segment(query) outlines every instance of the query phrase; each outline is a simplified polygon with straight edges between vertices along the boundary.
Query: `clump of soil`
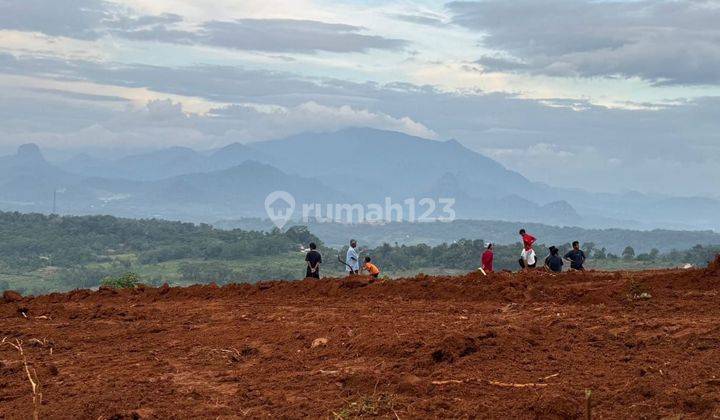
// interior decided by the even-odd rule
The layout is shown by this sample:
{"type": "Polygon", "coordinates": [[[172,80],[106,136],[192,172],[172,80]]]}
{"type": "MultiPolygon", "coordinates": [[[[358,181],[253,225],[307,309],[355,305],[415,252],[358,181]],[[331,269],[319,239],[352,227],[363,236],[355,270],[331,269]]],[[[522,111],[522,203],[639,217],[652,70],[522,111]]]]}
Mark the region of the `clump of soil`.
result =
{"type": "Polygon", "coordinates": [[[582,404],[580,400],[567,395],[552,393],[548,393],[539,395],[537,402],[532,405],[530,410],[535,419],[559,420],[578,419],[582,419],[582,404]]]}
{"type": "Polygon", "coordinates": [[[17,292],[11,290],[7,290],[3,292],[3,300],[6,304],[7,303],[19,302],[23,300],[23,297],[17,292]]]}
{"type": "Polygon", "coordinates": [[[472,337],[456,335],[449,335],[443,339],[439,346],[432,352],[431,357],[435,363],[446,362],[452,363],[456,360],[474,353],[477,352],[477,347],[476,340],[472,337]]]}
{"type": "Polygon", "coordinates": [[[708,270],[712,272],[720,272],[720,254],[718,254],[714,260],[710,262],[708,266],[708,270]]]}

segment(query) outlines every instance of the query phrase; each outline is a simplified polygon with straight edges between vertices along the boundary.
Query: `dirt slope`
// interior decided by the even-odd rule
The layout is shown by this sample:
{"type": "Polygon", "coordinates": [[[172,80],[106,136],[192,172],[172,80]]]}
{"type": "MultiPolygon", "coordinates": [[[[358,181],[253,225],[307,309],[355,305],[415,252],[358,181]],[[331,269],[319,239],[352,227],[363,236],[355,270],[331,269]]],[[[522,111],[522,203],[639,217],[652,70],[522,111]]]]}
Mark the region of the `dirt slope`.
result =
{"type": "MultiPolygon", "coordinates": [[[[374,415],[399,419],[442,417],[586,418],[586,390],[590,390],[594,418],[708,418],[720,415],[720,271],[708,269],[630,273],[500,274],[485,278],[475,274],[454,278],[421,277],[368,285],[362,282],[334,280],[266,283],[255,286],[200,286],[182,289],[143,288],[131,291],[80,291],[0,303],[0,337],[22,340],[31,372],[35,370],[42,392],[41,418],[237,418],[282,417],[345,418],[374,415]]],[[[6,344],[0,348],[0,418],[31,418],[33,410],[32,391],[17,350],[6,344]]]]}

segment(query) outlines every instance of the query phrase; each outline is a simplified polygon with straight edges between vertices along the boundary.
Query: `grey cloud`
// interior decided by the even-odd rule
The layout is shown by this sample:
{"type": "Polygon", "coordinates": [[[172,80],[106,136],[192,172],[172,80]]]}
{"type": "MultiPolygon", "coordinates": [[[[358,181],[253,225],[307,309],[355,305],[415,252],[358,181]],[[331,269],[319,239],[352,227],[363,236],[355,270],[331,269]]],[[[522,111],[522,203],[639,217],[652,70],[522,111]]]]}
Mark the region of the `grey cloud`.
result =
{"type": "MultiPolygon", "coordinates": [[[[367,100],[365,85],[349,83],[334,79],[322,80],[311,80],[289,73],[260,70],[249,70],[237,67],[225,66],[206,66],[202,65],[178,68],[141,65],[127,65],[115,63],[101,63],[80,60],[72,61],[30,56],[17,57],[13,55],[0,53],[0,72],[8,74],[33,75],[57,80],[78,81],[88,81],[111,85],[134,88],[148,88],[156,91],[181,95],[196,96],[219,102],[241,102],[280,103],[284,105],[295,105],[310,100],[323,101],[328,98],[342,98],[344,103],[367,100]]],[[[371,82],[366,86],[375,86],[371,82]]]]}
{"type": "Polygon", "coordinates": [[[363,34],[363,27],[306,20],[274,19],[241,19],[232,21],[212,21],[203,23],[198,31],[193,32],[168,30],[164,27],[129,32],[123,35],[136,39],[149,40],[176,43],[193,43],[232,49],[277,52],[288,52],[311,53],[322,51],[341,53],[350,52],[364,52],[371,49],[386,49],[393,50],[402,48],[408,44],[403,40],[363,34]]]}
{"type": "Polygon", "coordinates": [[[421,25],[440,27],[447,25],[442,19],[436,16],[433,16],[421,14],[393,14],[389,17],[402,21],[416,24],[421,25]]]}
{"type": "Polygon", "coordinates": [[[486,0],[478,2],[453,2],[448,5],[456,24],[478,31],[484,45],[511,56],[527,66],[511,67],[507,61],[484,58],[479,61],[490,71],[518,71],[557,76],[607,76],[638,77],[660,84],[720,84],[720,8],[714,0],[683,1],[665,0],[617,1],[569,0],[549,0],[541,2],[530,0],[505,1],[501,0],[486,0]]]}
{"type": "Polygon", "coordinates": [[[101,0],[0,0],[0,29],[38,32],[51,36],[61,36],[85,40],[95,40],[107,34],[125,35],[138,31],[158,30],[183,21],[182,17],[174,14],[165,14],[154,16],[133,16],[131,10],[113,3],[101,0]]]}
{"type": "Polygon", "coordinates": [[[360,34],[361,28],[349,25],[335,24],[303,20],[257,19],[244,19],[232,22],[209,22],[203,25],[203,29],[200,33],[200,38],[207,44],[231,48],[268,51],[287,52],[297,51],[304,52],[322,51],[341,52],[354,52],[365,51],[369,49],[398,49],[406,45],[406,41],[360,34]]]}
{"type": "Polygon", "coordinates": [[[104,95],[92,94],[66,91],[58,89],[36,88],[29,88],[28,91],[60,96],[64,98],[86,101],[113,102],[130,102],[126,99],[118,96],[104,95]]]}
{"type": "Polygon", "coordinates": [[[106,25],[111,28],[119,30],[137,30],[151,27],[155,27],[159,25],[170,25],[180,23],[184,20],[181,15],[167,13],[155,16],[144,15],[146,16],[133,17],[125,15],[118,16],[113,20],[106,22],[106,25]]]}
{"type": "Polygon", "coordinates": [[[0,0],[0,28],[4,29],[39,32],[52,36],[63,36],[81,39],[95,39],[101,36],[100,27],[103,20],[111,18],[115,6],[104,1],[95,0],[0,0]]]}
{"type": "Polygon", "coordinates": [[[139,41],[151,41],[168,43],[186,45],[190,45],[197,44],[198,38],[196,33],[183,30],[173,29],[161,24],[162,25],[154,25],[150,27],[146,27],[136,30],[116,30],[112,31],[113,34],[127,39],[139,41]]]}
{"type": "Polygon", "coordinates": [[[408,45],[407,41],[363,33],[365,28],[349,25],[307,20],[275,19],[243,19],[228,21],[207,21],[192,30],[183,27],[184,19],[177,14],[149,15],[135,15],[132,10],[101,0],[0,0],[0,29],[40,32],[52,36],[62,36],[86,40],[93,40],[106,35],[141,41],[155,41],[168,43],[205,45],[231,49],[274,52],[314,53],[320,51],[340,53],[363,52],[374,49],[398,50],[408,45]]]}
{"type": "Polygon", "coordinates": [[[521,62],[517,60],[511,59],[495,56],[483,56],[475,62],[481,65],[486,69],[489,69],[493,71],[498,71],[502,72],[507,71],[513,71],[527,69],[530,67],[525,63],[521,62]]]}

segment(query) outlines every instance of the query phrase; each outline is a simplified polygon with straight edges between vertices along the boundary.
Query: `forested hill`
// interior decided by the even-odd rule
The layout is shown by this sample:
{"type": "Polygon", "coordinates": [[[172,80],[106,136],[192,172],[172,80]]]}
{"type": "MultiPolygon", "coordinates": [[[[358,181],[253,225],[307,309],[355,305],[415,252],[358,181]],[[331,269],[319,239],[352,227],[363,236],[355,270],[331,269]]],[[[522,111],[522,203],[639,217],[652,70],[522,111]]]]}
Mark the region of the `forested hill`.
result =
{"type": "Polygon", "coordinates": [[[151,263],[190,258],[206,259],[240,260],[255,256],[268,256],[297,251],[299,244],[318,239],[308,233],[306,229],[298,227],[284,232],[261,232],[215,229],[208,225],[166,221],[153,219],[139,220],[118,218],[110,216],[55,216],[0,212],[0,268],[21,269],[36,269],[45,266],[68,267],[107,261],[116,255],[133,254],[140,263],[151,263]]]}

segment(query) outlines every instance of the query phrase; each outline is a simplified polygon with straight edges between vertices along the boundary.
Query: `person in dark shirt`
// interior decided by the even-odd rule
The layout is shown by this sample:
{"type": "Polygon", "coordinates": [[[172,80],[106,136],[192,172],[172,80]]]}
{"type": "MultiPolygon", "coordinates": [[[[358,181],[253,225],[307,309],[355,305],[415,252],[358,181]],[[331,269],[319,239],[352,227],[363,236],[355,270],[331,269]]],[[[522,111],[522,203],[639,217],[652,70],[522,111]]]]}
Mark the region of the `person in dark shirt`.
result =
{"type": "Polygon", "coordinates": [[[562,272],[562,268],[564,264],[562,258],[559,257],[559,250],[554,246],[549,247],[550,254],[545,260],[545,267],[550,271],[558,273],[562,272]]]}
{"type": "Polygon", "coordinates": [[[319,271],[322,260],[321,254],[316,250],[317,247],[315,243],[310,243],[309,245],[310,251],[306,255],[305,260],[307,264],[306,277],[309,278],[315,278],[319,279],[320,275],[319,271]]]}
{"type": "Polygon", "coordinates": [[[580,271],[584,271],[583,265],[586,259],[584,252],[580,249],[580,245],[578,241],[575,241],[572,243],[573,249],[566,254],[564,258],[571,263],[571,269],[580,271]]]}

